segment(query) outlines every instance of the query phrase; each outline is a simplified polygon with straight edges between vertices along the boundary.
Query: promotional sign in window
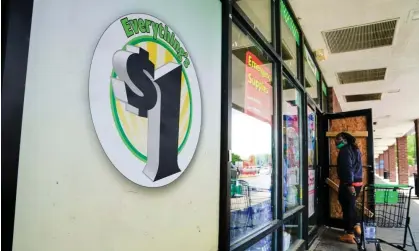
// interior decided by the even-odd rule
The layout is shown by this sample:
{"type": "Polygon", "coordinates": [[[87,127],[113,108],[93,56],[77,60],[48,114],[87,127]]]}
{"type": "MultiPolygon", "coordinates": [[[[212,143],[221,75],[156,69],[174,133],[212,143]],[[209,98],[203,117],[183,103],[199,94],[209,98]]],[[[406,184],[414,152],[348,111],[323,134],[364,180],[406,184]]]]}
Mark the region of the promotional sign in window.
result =
{"type": "Polygon", "coordinates": [[[310,218],[315,212],[315,170],[309,170],[308,173],[308,177],[309,199],[308,214],[310,218]]]}
{"type": "Polygon", "coordinates": [[[271,124],[272,120],[273,109],[272,100],[272,88],[271,84],[272,80],[272,75],[270,70],[266,67],[263,64],[254,54],[249,51],[246,54],[246,62],[245,103],[244,112],[249,115],[266,122],[271,124]]]}

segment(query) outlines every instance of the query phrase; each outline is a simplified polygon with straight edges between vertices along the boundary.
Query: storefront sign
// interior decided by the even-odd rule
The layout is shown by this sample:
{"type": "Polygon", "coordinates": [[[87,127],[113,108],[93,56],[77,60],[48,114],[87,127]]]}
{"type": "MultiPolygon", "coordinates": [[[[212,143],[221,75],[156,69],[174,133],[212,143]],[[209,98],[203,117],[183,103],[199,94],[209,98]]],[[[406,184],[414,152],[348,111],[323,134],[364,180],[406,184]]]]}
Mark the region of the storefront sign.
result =
{"type": "Polygon", "coordinates": [[[158,187],[171,183],[183,173],[191,161],[196,149],[200,133],[201,119],[201,97],[197,75],[190,55],[178,35],[165,22],[146,14],[131,14],[120,18],[110,25],[101,37],[94,53],[90,71],[89,88],[90,104],[93,122],[102,147],[114,166],[126,177],[137,184],[149,187],[158,187]]]}
{"type": "Polygon", "coordinates": [[[309,66],[313,73],[316,77],[317,81],[319,81],[318,77],[319,77],[317,68],[306,46],[304,46],[305,54],[304,52],[305,56],[305,57],[309,66]]]}
{"type": "Polygon", "coordinates": [[[325,96],[327,96],[327,86],[323,81],[322,86],[322,90],[325,96]]]}
{"type": "Polygon", "coordinates": [[[285,4],[282,0],[281,0],[280,5],[280,7],[281,15],[285,22],[289,28],[295,39],[298,45],[300,44],[300,35],[297,27],[285,4]]]}
{"type": "Polygon", "coordinates": [[[308,184],[309,192],[308,190],[309,196],[309,198],[308,214],[310,218],[315,212],[315,170],[309,170],[308,173],[308,184]]]}
{"type": "Polygon", "coordinates": [[[271,84],[272,80],[272,75],[270,70],[266,67],[263,64],[254,54],[248,51],[246,54],[246,68],[245,75],[246,73],[245,92],[245,105],[244,109],[245,113],[256,118],[266,122],[271,123],[272,121],[273,108],[272,99],[272,88],[271,84]]]}

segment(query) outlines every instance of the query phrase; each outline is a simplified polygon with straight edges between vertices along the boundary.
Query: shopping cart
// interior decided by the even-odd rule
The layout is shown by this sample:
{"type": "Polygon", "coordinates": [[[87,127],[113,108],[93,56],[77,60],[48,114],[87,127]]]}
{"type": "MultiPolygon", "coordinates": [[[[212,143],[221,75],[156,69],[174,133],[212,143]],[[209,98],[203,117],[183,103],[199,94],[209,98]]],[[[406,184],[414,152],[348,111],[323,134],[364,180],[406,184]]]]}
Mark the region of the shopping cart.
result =
{"type": "Polygon", "coordinates": [[[386,244],[400,250],[406,251],[408,247],[413,247],[414,250],[417,251],[414,239],[409,225],[410,221],[410,216],[409,216],[411,192],[413,187],[405,185],[394,185],[377,184],[364,187],[363,191],[362,200],[363,208],[367,208],[374,213],[370,215],[363,213],[362,214],[361,226],[363,230],[361,236],[357,241],[358,245],[358,250],[362,251],[366,251],[366,244],[373,243],[377,251],[382,250],[381,244],[386,244]],[[387,230],[384,229],[404,229],[400,232],[403,233],[403,243],[395,243],[379,238],[380,228],[382,232],[387,230]],[[407,245],[407,234],[409,233],[411,240],[411,244],[407,245]]]}
{"type": "Polygon", "coordinates": [[[253,213],[251,209],[252,202],[251,197],[251,189],[249,185],[246,181],[240,180],[231,180],[231,208],[230,231],[230,237],[232,242],[241,238],[249,232],[252,227],[253,223],[253,213]]]}

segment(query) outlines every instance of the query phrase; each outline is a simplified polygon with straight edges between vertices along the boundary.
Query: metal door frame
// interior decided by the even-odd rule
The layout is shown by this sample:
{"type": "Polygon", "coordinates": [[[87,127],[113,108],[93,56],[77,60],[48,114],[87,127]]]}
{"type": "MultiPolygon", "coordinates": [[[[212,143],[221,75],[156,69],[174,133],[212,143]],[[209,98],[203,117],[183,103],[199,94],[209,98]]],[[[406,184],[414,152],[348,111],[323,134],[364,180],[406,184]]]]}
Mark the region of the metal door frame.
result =
{"type": "Polygon", "coordinates": [[[321,196],[321,205],[323,205],[324,213],[321,219],[322,224],[331,227],[339,228],[343,228],[343,221],[339,219],[335,219],[330,217],[330,190],[328,186],[325,181],[328,176],[329,178],[330,147],[326,133],[329,128],[329,121],[335,119],[357,117],[363,116],[366,117],[367,129],[368,133],[367,142],[367,166],[369,166],[369,170],[368,181],[369,184],[374,184],[374,157],[373,128],[372,109],[365,109],[363,110],[359,110],[346,112],[325,114],[321,115],[321,128],[319,132],[319,138],[322,142],[321,146],[322,152],[320,160],[321,160],[320,164],[322,167],[320,180],[321,184],[320,188],[322,189],[321,196]]]}

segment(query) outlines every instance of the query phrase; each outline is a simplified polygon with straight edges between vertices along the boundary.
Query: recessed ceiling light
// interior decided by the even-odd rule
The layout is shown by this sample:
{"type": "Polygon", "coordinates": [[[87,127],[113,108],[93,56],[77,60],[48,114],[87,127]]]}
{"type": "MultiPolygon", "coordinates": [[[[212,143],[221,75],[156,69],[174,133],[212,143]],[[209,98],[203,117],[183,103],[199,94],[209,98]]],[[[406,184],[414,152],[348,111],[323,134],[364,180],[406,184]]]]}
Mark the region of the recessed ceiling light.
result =
{"type": "Polygon", "coordinates": [[[419,20],[419,9],[415,9],[417,10],[411,10],[410,13],[411,20],[415,21],[418,20],[419,20]]]}
{"type": "Polygon", "coordinates": [[[320,62],[323,61],[325,61],[327,59],[327,55],[325,50],[323,49],[317,49],[319,50],[315,50],[314,53],[316,60],[320,62]]]}

